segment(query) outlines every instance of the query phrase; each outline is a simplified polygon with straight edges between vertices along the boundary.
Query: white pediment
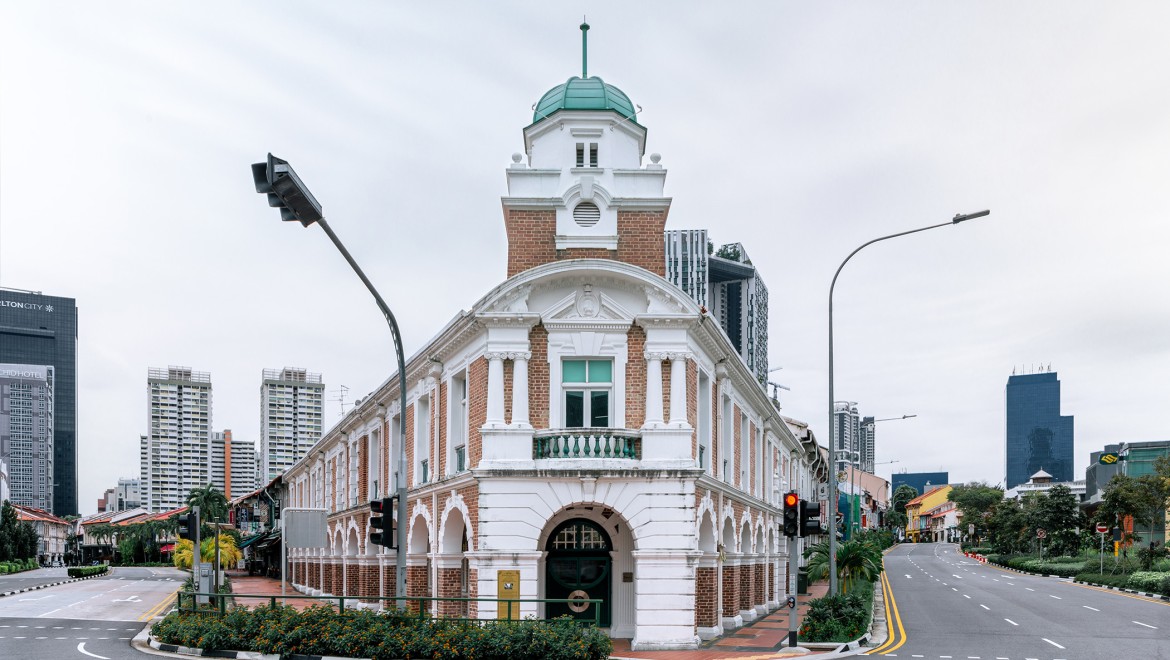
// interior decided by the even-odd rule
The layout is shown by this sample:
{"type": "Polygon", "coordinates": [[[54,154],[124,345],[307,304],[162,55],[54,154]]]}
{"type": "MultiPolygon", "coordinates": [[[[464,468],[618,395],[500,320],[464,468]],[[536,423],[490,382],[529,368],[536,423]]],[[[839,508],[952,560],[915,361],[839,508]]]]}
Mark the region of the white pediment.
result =
{"type": "Polygon", "coordinates": [[[634,316],[606,292],[590,284],[581,284],[541,312],[542,321],[545,325],[561,323],[610,325],[617,324],[628,326],[633,322],[634,316]]]}

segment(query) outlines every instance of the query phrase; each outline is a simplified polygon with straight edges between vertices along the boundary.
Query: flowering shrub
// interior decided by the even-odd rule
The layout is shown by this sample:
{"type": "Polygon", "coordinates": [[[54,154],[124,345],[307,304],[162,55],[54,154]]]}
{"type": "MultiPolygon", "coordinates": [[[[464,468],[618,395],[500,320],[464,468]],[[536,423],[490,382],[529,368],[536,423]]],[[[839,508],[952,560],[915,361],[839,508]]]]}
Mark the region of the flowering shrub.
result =
{"type": "Polygon", "coordinates": [[[429,658],[435,660],[477,659],[540,660],[600,660],[608,657],[612,649],[612,641],[595,627],[583,625],[566,617],[551,620],[495,621],[466,621],[428,618],[394,613],[380,614],[367,610],[349,610],[340,613],[330,606],[316,606],[300,611],[288,606],[250,608],[236,607],[221,617],[206,613],[172,613],[152,627],[151,633],[162,642],[209,650],[237,650],[284,655],[292,654],[361,657],[377,660],[429,658]]]}

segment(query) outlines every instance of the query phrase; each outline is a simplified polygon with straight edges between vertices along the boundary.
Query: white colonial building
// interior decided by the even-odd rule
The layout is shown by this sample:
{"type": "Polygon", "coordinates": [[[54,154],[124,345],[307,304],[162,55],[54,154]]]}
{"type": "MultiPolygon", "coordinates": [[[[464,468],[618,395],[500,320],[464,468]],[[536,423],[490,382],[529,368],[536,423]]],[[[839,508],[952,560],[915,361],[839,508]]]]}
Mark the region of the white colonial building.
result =
{"type": "MultiPolygon", "coordinates": [[[[544,94],[523,134],[524,150],[507,169],[508,193],[501,199],[509,247],[507,278],[446,326],[406,362],[407,410],[400,410],[397,373],[360,403],[284,476],[290,506],[327,508],[330,528],[327,549],[291,551],[291,578],[301,591],[360,597],[395,595],[395,554],[368,541],[369,500],[386,495],[404,478],[409,488],[407,580],[409,595],[496,598],[502,582],[517,576],[521,599],[601,598],[600,621],[616,638],[630,638],[634,649],[695,648],[701,638],[718,635],[775,608],[795,586],[796,558],[789,558],[779,524],[781,494],[791,489],[813,498],[828,469],[806,425],[783,417],[713,316],[665,278],[664,230],[671,199],[663,195],[666,173],[656,153],[644,164],[646,133],[625,93],[595,77],[573,77],[544,94]],[[407,475],[394,474],[402,446],[407,456],[407,475]],[[406,415],[406,438],[398,437],[399,415],[406,415]]],[[[523,603],[522,615],[594,617],[594,609],[573,612],[564,604],[523,603]]],[[[503,615],[489,599],[466,608],[484,619],[503,615]]],[[[438,603],[436,614],[464,613],[457,603],[438,603]]]]}

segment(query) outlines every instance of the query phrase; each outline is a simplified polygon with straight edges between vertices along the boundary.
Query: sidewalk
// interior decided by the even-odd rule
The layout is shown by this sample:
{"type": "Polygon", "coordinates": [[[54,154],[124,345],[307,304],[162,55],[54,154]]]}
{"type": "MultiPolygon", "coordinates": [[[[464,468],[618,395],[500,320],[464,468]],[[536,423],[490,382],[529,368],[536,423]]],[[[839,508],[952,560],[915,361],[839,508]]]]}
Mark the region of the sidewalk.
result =
{"type": "MultiPolygon", "coordinates": [[[[232,581],[232,589],[234,593],[267,596],[281,596],[282,588],[280,580],[263,576],[250,576],[245,572],[227,571],[232,581]]],[[[298,610],[302,610],[312,605],[337,604],[336,599],[328,599],[296,598],[292,596],[303,596],[291,584],[287,584],[285,588],[288,597],[283,599],[278,598],[277,603],[292,606],[298,610]]],[[[243,598],[235,595],[234,600],[237,605],[252,607],[267,605],[271,602],[270,598],[243,598]]]]}
{"type": "MultiPolygon", "coordinates": [[[[792,655],[781,655],[787,647],[789,608],[781,608],[721,637],[703,642],[700,649],[683,651],[630,651],[630,640],[614,639],[614,651],[611,657],[617,660],[624,658],[652,660],[766,660],[779,657],[800,657],[792,655]]],[[[828,586],[824,583],[809,585],[809,594],[798,596],[796,609],[799,617],[804,617],[808,601],[827,594],[828,586]]],[[[829,653],[829,650],[821,651],[807,649],[803,655],[811,656],[829,653]]]]}
{"type": "MultiPolygon", "coordinates": [[[[801,657],[782,653],[787,647],[789,610],[785,606],[721,637],[703,642],[698,650],[660,651],[631,651],[629,639],[614,639],[613,660],[629,659],[648,660],[768,660],[780,657],[801,657]]],[[[249,576],[245,573],[230,572],[234,592],[266,596],[281,596],[281,582],[277,579],[259,576],[249,576]]],[[[286,587],[289,597],[278,601],[300,609],[316,604],[331,602],[336,606],[336,601],[291,597],[301,595],[290,584],[286,587]]],[[[797,609],[798,616],[803,617],[808,601],[825,595],[829,586],[824,583],[809,585],[809,595],[798,596],[797,609]]],[[[268,604],[269,600],[241,598],[237,596],[235,603],[251,607],[268,604]]],[[[832,651],[805,649],[804,656],[826,655],[832,651]]]]}

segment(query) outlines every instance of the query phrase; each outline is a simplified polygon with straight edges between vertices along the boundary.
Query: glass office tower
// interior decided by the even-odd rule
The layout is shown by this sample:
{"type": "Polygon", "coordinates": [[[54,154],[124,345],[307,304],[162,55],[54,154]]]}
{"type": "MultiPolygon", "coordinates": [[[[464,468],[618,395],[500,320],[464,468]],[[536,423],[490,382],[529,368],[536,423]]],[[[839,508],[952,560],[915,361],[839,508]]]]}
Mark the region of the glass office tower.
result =
{"type": "Polygon", "coordinates": [[[77,310],[75,299],[44,295],[39,292],[0,288],[0,363],[31,366],[50,367],[53,375],[52,399],[52,513],[58,516],[77,514],[77,363],[76,354],[77,332],[77,310]]]}
{"type": "Polygon", "coordinates": [[[1060,411],[1060,383],[1055,372],[1010,376],[1006,388],[1006,488],[1010,489],[1027,482],[1032,474],[1042,469],[1053,475],[1053,482],[1073,482],[1073,445],[1074,425],[1073,416],[1061,416],[1060,411]]]}

